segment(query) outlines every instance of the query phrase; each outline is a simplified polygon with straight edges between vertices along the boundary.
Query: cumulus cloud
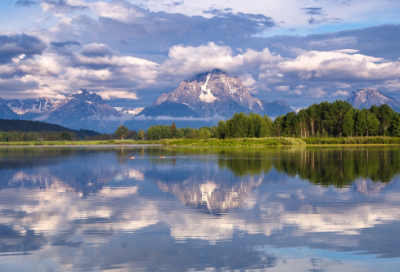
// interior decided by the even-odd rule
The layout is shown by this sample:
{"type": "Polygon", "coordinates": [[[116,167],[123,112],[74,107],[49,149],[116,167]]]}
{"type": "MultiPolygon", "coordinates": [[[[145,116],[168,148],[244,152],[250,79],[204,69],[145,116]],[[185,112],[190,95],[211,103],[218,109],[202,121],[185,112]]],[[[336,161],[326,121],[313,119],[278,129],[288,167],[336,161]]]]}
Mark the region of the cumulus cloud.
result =
{"type": "Polygon", "coordinates": [[[350,93],[346,91],[339,90],[331,94],[332,97],[338,97],[349,96],[350,94],[350,93]]]}
{"type": "Polygon", "coordinates": [[[79,42],[75,41],[66,41],[62,42],[51,42],[50,44],[55,47],[59,47],[63,48],[65,47],[69,47],[73,45],[80,46],[78,45],[82,45],[79,42]]]}
{"type": "Polygon", "coordinates": [[[0,35],[0,64],[10,62],[13,58],[18,56],[22,54],[30,56],[35,55],[42,54],[45,49],[46,49],[46,45],[37,38],[36,37],[24,34],[17,35],[0,35]]]}
{"type": "MultiPolygon", "coordinates": [[[[83,87],[100,93],[107,99],[123,98],[136,99],[143,96],[140,91],[154,90],[159,93],[172,90],[184,79],[190,79],[196,74],[219,68],[241,78],[250,91],[267,100],[295,97],[315,98],[336,97],[337,90],[356,88],[361,84],[392,91],[396,89],[400,68],[397,44],[400,25],[387,25],[362,29],[304,36],[278,36],[264,37],[264,32],[285,24],[265,15],[245,12],[238,12],[233,8],[207,8],[201,10],[201,16],[193,16],[177,13],[159,12],[125,1],[44,0],[37,1],[45,12],[55,13],[58,24],[50,28],[35,28],[24,34],[0,36],[0,79],[5,80],[14,80],[22,82],[36,82],[28,87],[19,93],[30,97],[42,92],[53,98],[83,87]]],[[[294,7],[306,20],[311,16],[319,20],[331,20],[323,13],[328,9],[322,4],[315,7],[294,7]]],[[[149,105],[152,101],[147,101],[143,106],[149,105]]]]}
{"type": "MultiPolygon", "coordinates": [[[[85,87],[96,91],[103,95],[105,99],[125,98],[138,99],[137,93],[140,89],[154,87],[161,85],[175,87],[182,79],[189,79],[196,74],[218,68],[241,77],[246,85],[254,92],[258,92],[273,89],[288,95],[299,95],[312,98],[321,98],[327,96],[332,88],[349,88],[351,84],[345,83],[354,80],[374,81],[379,80],[388,81],[400,77],[400,62],[392,62],[379,58],[358,54],[354,50],[336,51],[309,51],[297,49],[292,51],[298,56],[290,58],[281,56],[272,52],[267,47],[260,51],[249,49],[236,55],[229,46],[219,45],[212,42],[197,47],[191,46],[177,45],[170,48],[167,60],[160,64],[145,59],[122,55],[119,51],[104,44],[93,43],[84,45],[78,52],[70,50],[68,55],[62,55],[48,52],[33,59],[20,55],[5,65],[0,65],[0,78],[9,78],[17,76],[37,82],[37,89],[41,86],[52,86],[57,79],[58,89],[70,90],[85,87]],[[335,82],[329,86],[320,84],[321,79],[335,82]]],[[[345,93],[332,92],[331,98],[345,93]]],[[[57,46],[64,49],[64,43],[57,46]]],[[[65,42],[65,48],[71,43],[65,42]]]]}

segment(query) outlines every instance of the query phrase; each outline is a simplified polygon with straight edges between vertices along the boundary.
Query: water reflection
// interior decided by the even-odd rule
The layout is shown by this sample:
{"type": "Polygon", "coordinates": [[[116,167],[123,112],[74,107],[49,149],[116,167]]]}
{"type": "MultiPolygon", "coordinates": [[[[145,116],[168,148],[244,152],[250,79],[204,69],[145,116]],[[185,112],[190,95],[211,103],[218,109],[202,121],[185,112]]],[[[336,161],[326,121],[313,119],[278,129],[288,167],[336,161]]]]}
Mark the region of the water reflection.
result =
{"type": "Polygon", "coordinates": [[[400,148],[392,146],[382,147],[317,148],[279,148],[264,150],[226,149],[195,149],[155,147],[120,148],[0,148],[0,200],[0,267],[2,271],[61,270],[87,271],[92,270],[135,271],[219,271],[240,270],[261,271],[273,269],[284,271],[332,270],[395,271],[400,263],[400,239],[397,233],[400,223],[400,186],[398,180],[400,148]],[[128,155],[136,156],[135,160],[128,160],[128,155]]]}

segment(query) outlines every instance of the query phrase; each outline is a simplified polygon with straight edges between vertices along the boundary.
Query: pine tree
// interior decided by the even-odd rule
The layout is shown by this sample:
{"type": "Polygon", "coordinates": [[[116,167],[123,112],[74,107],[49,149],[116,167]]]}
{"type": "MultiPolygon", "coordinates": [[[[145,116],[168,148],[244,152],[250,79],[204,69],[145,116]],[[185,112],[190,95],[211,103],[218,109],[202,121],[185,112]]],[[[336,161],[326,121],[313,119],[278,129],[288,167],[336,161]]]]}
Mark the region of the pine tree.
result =
{"type": "Polygon", "coordinates": [[[175,123],[172,123],[170,130],[171,130],[171,138],[174,138],[175,134],[177,129],[175,123]]]}

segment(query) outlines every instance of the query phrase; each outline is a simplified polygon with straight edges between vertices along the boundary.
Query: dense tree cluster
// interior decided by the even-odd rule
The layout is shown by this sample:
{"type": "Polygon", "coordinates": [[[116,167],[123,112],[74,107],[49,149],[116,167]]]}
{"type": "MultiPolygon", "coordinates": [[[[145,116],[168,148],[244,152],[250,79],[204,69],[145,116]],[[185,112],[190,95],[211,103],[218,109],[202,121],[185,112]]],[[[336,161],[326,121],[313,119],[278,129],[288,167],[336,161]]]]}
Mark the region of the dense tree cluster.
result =
{"type": "Polygon", "coordinates": [[[231,119],[225,121],[220,120],[216,129],[216,137],[220,139],[231,138],[236,138],[253,137],[258,138],[270,136],[272,126],[272,122],[268,116],[261,117],[260,115],[251,113],[249,115],[242,113],[235,114],[231,119]]]}
{"type": "Polygon", "coordinates": [[[146,138],[149,140],[153,140],[168,139],[175,138],[180,139],[178,138],[199,139],[207,139],[211,137],[215,137],[216,127],[208,128],[210,127],[205,127],[198,129],[188,128],[190,127],[184,128],[177,128],[174,122],[171,126],[165,125],[157,125],[149,127],[147,131],[146,138]]]}
{"type": "Polygon", "coordinates": [[[354,109],[349,103],[339,100],[332,103],[324,102],[312,105],[306,109],[301,109],[297,115],[293,112],[289,113],[284,116],[277,117],[274,121],[272,130],[273,132],[271,136],[285,136],[300,137],[327,136],[340,137],[344,136],[348,137],[357,136],[374,136],[378,135],[391,136],[400,136],[400,116],[385,104],[380,106],[373,106],[369,109],[354,109]]]}
{"type": "Polygon", "coordinates": [[[342,137],[365,136],[375,136],[379,135],[388,136],[400,136],[400,115],[385,104],[380,106],[373,106],[369,109],[354,109],[349,103],[339,100],[332,103],[324,102],[318,104],[314,104],[305,109],[301,109],[298,114],[291,112],[285,115],[277,117],[272,123],[267,116],[262,117],[256,114],[235,114],[233,118],[226,121],[220,121],[217,127],[217,131],[216,136],[221,139],[228,138],[279,136],[294,137],[342,137]]]}

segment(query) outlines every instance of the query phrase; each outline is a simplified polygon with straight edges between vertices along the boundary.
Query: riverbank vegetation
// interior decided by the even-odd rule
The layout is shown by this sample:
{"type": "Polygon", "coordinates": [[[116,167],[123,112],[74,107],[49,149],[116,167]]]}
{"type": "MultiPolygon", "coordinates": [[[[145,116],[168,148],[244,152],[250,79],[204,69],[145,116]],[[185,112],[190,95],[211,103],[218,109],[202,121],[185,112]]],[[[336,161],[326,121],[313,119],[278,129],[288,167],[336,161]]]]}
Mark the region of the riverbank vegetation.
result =
{"type": "Polygon", "coordinates": [[[223,146],[261,146],[259,147],[265,146],[288,145],[305,145],[306,143],[302,140],[297,138],[277,137],[271,137],[267,138],[247,138],[225,139],[220,139],[212,138],[203,140],[193,139],[181,139],[171,140],[165,141],[165,144],[171,146],[216,146],[214,147],[223,146]]]}

